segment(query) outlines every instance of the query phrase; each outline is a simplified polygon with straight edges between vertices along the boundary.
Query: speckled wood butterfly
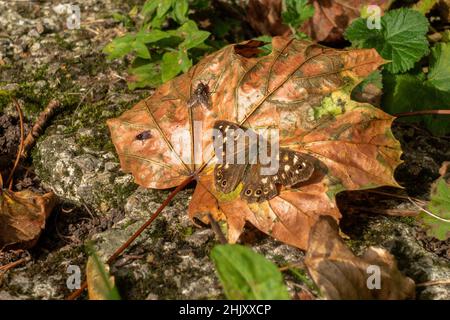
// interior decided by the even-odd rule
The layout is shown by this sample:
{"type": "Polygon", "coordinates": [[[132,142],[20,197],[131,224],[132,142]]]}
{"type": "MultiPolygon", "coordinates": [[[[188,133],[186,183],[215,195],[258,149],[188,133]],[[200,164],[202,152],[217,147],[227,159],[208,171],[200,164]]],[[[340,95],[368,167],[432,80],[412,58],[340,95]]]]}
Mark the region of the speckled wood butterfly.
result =
{"type": "MultiPolygon", "coordinates": [[[[270,164],[263,165],[259,159],[257,151],[255,156],[248,150],[255,147],[258,152],[262,143],[268,143],[263,139],[254,133],[259,139],[253,142],[246,138],[244,132],[250,129],[245,129],[234,123],[226,121],[220,120],[215,122],[214,128],[221,136],[221,140],[214,136],[216,155],[218,159],[222,159],[221,163],[216,164],[214,171],[215,188],[219,191],[225,193],[229,193],[235,190],[238,185],[242,182],[243,186],[240,197],[250,203],[267,201],[278,195],[280,186],[291,186],[308,180],[314,172],[316,159],[312,156],[285,148],[279,148],[279,152],[275,159],[278,161],[278,168],[273,175],[261,175],[261,168],[270,166],[270,164]],[[227,155],[227,144],[234,143],[232,156],[227,155]],[[239,156],[245,158],[245,162],[238,162],[239,156]]],[[[268,144],[269,155],[270,153],[270,144],[268,144]]]]}

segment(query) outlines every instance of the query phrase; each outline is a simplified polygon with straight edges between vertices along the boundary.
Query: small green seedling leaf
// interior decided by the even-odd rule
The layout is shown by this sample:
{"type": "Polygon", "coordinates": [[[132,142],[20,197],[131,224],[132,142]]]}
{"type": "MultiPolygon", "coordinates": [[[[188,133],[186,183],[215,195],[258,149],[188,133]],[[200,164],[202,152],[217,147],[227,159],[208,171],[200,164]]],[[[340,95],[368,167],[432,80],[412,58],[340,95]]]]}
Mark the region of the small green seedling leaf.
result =
{"type": "Polygon", "coordinates": [[[385,68],[392,73],[397,73],[404,72],[412,68],[416,62],[429,52],[426,34],[429,26],[428,21],[424,15],[411,9],[402,8],[387,12],[381,19],[381,30],[375,28],[369,29],[366,19],[361,18],[354,21],[347,29],[345,33],[345,37],[352,42],[352,46],[364,48],[375,48],[382,57],[393,62],[386,65],[385,68]]]}
{"type": "Polygon", "coordinates": [[[314,15],[314,7],[309,4],[307,0],[285,0],[285,9],[282,13],[282,18],[285,23],[296,29],[302,25],[303,23],[314,15]]]}
{"type": "Polygon", "coordinates": [[[450,238],[450,166],[450,162],[445,162],[440,170],[441,176],[435,182],[432,187],[430,195],[430,200],[426,208],[429,213],[423,212],[419,214],[419,219],[425,227],[428,235],[443,241],[450,238]]]}
{"type": "Polygon", "coordinates": [[[286,287],[283,282],[283,278],[281,273],[275,264],[271,262],[261,255],[256,253],[250,249],[240,245],[216,245],[211,252],[211,258],[214,263],[227,298],[232,299],[261,300],[278,299],[278,300],[289,299],[289,295],[286,287]]]}
{"type": "Polygon", "coordinates": [[[174,10],[174,14],[175,18],[178,23],[183,24],[187,19],[187,15],[189,7],[189,3],[188,0],[177,0],[175,1],[174,10]]]}
{"type": "MultiPolygon", "coordinates": [[[[159,2],[157,9],[156,17],[159,18],[160,18],[164,17],[171,7],[173,2],[173,0],[161,0],[157,1],[159,2]]],[[[174,0],[177,1],[179,0],[174,0]]]]}

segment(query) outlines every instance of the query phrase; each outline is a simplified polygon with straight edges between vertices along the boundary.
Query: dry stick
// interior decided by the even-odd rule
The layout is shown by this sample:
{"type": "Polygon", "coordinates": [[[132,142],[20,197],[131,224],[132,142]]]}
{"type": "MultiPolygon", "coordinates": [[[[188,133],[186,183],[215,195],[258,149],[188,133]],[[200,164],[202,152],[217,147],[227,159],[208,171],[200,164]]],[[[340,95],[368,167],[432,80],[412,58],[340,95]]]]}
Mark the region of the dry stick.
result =
{"type": "Polygon", "coordinates": [[[7,265],[0,266],[0,271],[5,272],[8,270],[13,268],[22,263],[27,261],[28,258],[22,258],[18,260],[17,261],[6,264],[7,265]]]}
{"type": "Polygon", "coordinates": [[[21,156],[22,158],[26,158],[28,151],[32,148],[35,143],[37,139],[42,133],[49,120],[54,114],[57,108],[59,108],[61,104],[58,100],[51,100],[48,104],[46,108],[41,112],[37,120],[32,129],[25,139],[24,146],[21,156]]]}
{"type": "Polygon", "coordinates": [[[436,114],[445,115],[450,115],[450,110],[440,109],[436,110],[424,110],[418,111],[406,112],[394,114],[395,117],[418,116],[416,115],[432,115],[436,114]]]}
{"type": "Polygon", "coordinates": [[[423,287],[435,285],[450,285],[450,279],[445,279],[443,280],[437,280],[429,281],[417,284],[416,287],[423,287]]]}
{"type": "Polygon", "coordinates": [[[12,169],[7,180],[6,185],[10,184],[9,185],[9,189],[11,190],[12,189],[13,177],[16,169],[20,161],[21,156],[24,146],[24,127],[22,109],[21,111],[20,105],[17,101],[17,100],[13,98],[13,101],[17,111],[19,115],[20,125],[20,144],[18,149],[16,158],[12,169]]]}
{"type": "MultiPolygon", "coordinates": [[[[193,174],[187,178],[178,186],[173,190],[161,205],[155,212],[131,237],[110,256],[106,263],[109,264],[117,258],[137,237],[153,222],[162,211],[180,191],[184,189],[188,184],[194,180],[195,176],[193,174]]],[[[73,300],[80,296],[87,287],[87,283],[88,282],[84,281],[80,288],[67,297],[67,300],[73,300]]]]}

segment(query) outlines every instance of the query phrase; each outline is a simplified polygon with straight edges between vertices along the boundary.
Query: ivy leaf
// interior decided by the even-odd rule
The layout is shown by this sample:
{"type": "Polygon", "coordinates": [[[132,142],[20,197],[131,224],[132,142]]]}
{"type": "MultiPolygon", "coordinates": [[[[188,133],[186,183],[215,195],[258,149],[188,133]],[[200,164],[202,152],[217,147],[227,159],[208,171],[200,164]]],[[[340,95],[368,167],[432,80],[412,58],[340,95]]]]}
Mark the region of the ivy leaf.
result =
{"type": "Polygon", "coordinates": [[[289,295],[286,286],[284,285],[282,276],[276,265],[261,255],[256,253],[250,249],[240,245],[216,245],[211,252],[211,258],[215,264],[218,275],[228,299],[263,300],[285,300],[289,299],[289,295]]]}
{"type": "Polygon", "coordinates": [[[443,219],[450,220],[450,162],[444,162],[440,170],[441,175],[434,183],[431,189],[430,200],[427,206],[428,211],[429,211],[436,216],[434,217],[424,212],[419,215],[419,218],[427,230],[427,234],[436,238],[442,241],[444,241],[450,237],[450,222],[446,222],[436,218],[439,217],[443,219]]]}
{"type": "Polygon", "coordinates": [[[163,55],[161,69],[162,82],[165,82],[175,77],[181,70],[181,65],[178,60],[179,55],[178,52],[168,52],[163,55]]]}
{"type": "Polygon", "coordinates": [[[159,2],[155,0],[147,0],[143,6],[141,12],[142,15],[145,16],[151,16],[156,10],[158,8],[159,2]]]}
{"type": "Polygon", "coordinates": [[[129,34],[122,37],[114,39],[114,40],[104,47],[106,48],[103,49],[103,53],[107,54],[109,60],[114,60],[112,59],[120,58],[133,51],[134,47],[133,43],[135,40],[135,35],[134,35],[129,34]]]}
{"type": "Polygon", "coordinates": [[[384,68],[393,73],[397,73],[404,72],[412,68],[417,61],[429,52],[426,36],[428,29],[428,22],[425,16],[418,12],[410,9],[401,8],[387,12],[381,19],[381,30],[375,29],[369,29],[365,19],[359,19],[353,22],[348,28],[345,33],[345,37],[352,42],[353,46],[364,48],[375,48],[383,58],[393,61],[384,68]]]}
{"type": "Polygon", "coordinates": [[[439,43],[432,48],[432,52],[430,64],[430,71],[428,75],[428,82],[434,86],[438,89],[445,91],[450,91],[450,43],[439,43]]]}
{"type": "Polygon", "coordinates": [[[182,72],[187,72],[192,65],[192,61],[185,50],[179,50],[178,57],[178,61],[179,61],[182,72]]]}

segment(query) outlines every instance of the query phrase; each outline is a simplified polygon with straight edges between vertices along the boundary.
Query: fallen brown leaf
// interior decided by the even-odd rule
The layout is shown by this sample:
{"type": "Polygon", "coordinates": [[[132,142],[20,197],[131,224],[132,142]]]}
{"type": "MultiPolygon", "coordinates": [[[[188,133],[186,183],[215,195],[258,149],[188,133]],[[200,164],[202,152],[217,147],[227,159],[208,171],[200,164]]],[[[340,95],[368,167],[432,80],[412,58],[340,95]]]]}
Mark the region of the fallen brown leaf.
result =
{"type": "Polygon", "coordinates": [[[0,190],[0,249],[12,245],[16,245],[25,248],[30,248],[36,243],[41,233],[45,226],[45,222],[52,210],[56,202],[56,196],[51,192],[41,195],[36,194],[28,190],[18,192],[14,192],[4,189],[0,190]]]}
{"type": "Polygon", "coordinates": [[[387,300],[412,299],[415,295],[415,285],[413,280],[405,276],[399,271],[394,257],[383,248],[370,247],[361,257],[356,257],[339,236],[337,223],[332,217],[321,217],[312,229],[305,261],[306,268],[324,296],[328,299],[338,300],[359,299],[376,299],[387,300]],[[370,284],[377,284],[370,278],[376,268],[380,271],[380,288],[369,289],[370,284]]]}

